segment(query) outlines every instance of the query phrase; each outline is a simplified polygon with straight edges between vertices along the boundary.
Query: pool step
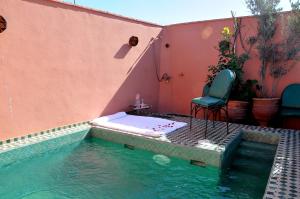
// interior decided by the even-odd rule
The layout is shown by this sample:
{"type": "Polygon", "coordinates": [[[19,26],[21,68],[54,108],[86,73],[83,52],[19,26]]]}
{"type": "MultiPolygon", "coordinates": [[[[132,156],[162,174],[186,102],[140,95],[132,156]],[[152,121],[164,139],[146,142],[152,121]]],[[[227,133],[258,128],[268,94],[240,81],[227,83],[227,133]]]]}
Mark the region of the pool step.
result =
{"type": "Polygon", "coordinates": [[[266,185],[265,181],[267,181],[268,177],[268,176],[263,175],[258,175],[248,174],[244,172],[235,170],[229,170],[223,177],[221,180],[221,184],[226,187],[230,187],[234,192],[238,192],[243,193],[244,190],[250,190],[257,193],[258,192],[263,193],[265,189],[266,185]]]}
{"type": "Polygon", "coordinates": [[[236,152],[236,156],[237,158],[241,157],[247,159],[254,159],[268,161],[269,163],[269,161],[273,162],[273,160],[275,153],[276,152],[268,150],[266,151],[262,151],[258,150],[250,149],[247,147],[239,147],[236,152]]]}
{"type": "Polygon", "coordinates": [[[277,145],[266,144],[262,143],[247,141],[243,141],[240,143],[240,147],[242,148],[246,148],[250,150],[258,151],[263,152],[272,152],[276,151],[277,145]]]}
{"type": "Polygon", "coordinates": [[[243,158],[238,158],[234,160],[232,164],[232,169],[242,172],[246,174],[258,175],[262,175],[270,170],[270,163],[267,163],[263,160],[251,159],[243,158]]]}
{"type": "Polygon", "coordinates": [[[231,166],[231,170],[243,173],[247,175],[251,175],[260,176],[269,175],[270,170],[273,162],[276,151],[276,146],[274,145],[267,144],[248,141],[242,141],[239,146],[235,154],[235,156],[232,162],[231,166]]]}
{"type": "MultiPolygon", "coordinates": [[[[235,152],[235,154],[232,160],[230,168],[224,172],[225,177],[223,177],[221,181],[221,186],[228,187],[235,192],[244,193],[244,190],[250,190],[247,194],[254,195],[258,194],[262,196],[265,190],[266,185],[268,180],[276,150],[277,146],[268,144],[253,142],[242,140],[235,152]]],[[[242,194],[240,198],[243,198],[242,194]]]]}
{"type": "Polygon", "coordinates": [[[229,177],[232,181],[233,180],[237,182],[241,182],[241,183],[245,181],[245,179],[252,179],[246,182],[251,182],[251,184],[253,184],[252,182],[259,181],[261,177],[262,176],[254,175],[250,174],[236,170],[232,170],[228,172],[229,177]]]}
{"type": "Polygon", "coordinates": [[[262,179],[263,178],[267,178],[267,176],[263,175],[254,175],[250,173],[246,173],[242,171],[235,170],[231,170],[226,173],[226,179],[230,181],[232,183],[238,184],[242,184],[245,186],[254,187],[258,185],[255,183],[260,183],[262,179]],[[246,179],[248,180],[245,180],[246,179]]]}

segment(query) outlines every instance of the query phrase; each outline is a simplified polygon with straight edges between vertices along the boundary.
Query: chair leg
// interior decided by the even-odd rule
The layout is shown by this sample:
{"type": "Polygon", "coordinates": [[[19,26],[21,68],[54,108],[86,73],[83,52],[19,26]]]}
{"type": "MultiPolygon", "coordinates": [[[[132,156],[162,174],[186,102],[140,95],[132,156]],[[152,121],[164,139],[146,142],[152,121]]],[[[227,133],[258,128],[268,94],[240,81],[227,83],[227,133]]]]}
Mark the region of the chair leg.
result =
{"type": "Polygon", "coordinates": [[[217,112],[213,111],[213,128],[215,128],[215,123],[216,117],[216,113],[217,112]]]}
{"type": "Polygon", "coordinates": [[[207,138],[207,134],[208,120],[208,108],[205,108],[205,116],[204,114],[205,122],[205,140],[207,138]]]}
{"type": "Polygon", "coordinates": [[[190,131],[192,128],[193,114],[193,103],[191,103],[190,108],[190,131]]]}
{"type": "Polygon", "coordinates": [[[227,136],[229,133],[229,119],[227,105],[225,108],[226,122],[227,132],[227,136]]]}

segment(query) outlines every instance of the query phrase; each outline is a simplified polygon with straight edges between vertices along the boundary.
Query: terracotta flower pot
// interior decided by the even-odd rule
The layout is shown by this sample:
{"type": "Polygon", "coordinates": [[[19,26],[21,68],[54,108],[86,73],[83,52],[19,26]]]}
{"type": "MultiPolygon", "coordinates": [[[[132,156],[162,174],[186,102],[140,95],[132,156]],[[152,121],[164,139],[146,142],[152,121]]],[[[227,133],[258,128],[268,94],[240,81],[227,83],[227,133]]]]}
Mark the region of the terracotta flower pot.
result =
{"type": "Polygon", "coordinates": [[[230,100],[228,103],[228,111],[229,119],[230,121],[239,123],[244,121],[246,118],[248,110],[249,104],[250,103],[246,101],[242,101],[230,100]]]}
{"type": "Polygon", "coordinates": [[[270,120],[272,120],[276,114],[278,112],[280,99],[278,98],[253,98],[253,107],[252,112],[254,117],[258,122],[260,125],[261,126],[266,126],[269,124],[270,120]]]}
{"type": "MultiPolygon", "coordinates": [[[[230,122],[239,123],[243,122],[246,119],[249,107],[249,102],[243,101],[233,100],[229,100],[228,103],[228,114],[229,120],[230,122]]],[[[225,111],[221,111],[221,116],[220,120],[222,121],[226,121],[225,111]]]]}

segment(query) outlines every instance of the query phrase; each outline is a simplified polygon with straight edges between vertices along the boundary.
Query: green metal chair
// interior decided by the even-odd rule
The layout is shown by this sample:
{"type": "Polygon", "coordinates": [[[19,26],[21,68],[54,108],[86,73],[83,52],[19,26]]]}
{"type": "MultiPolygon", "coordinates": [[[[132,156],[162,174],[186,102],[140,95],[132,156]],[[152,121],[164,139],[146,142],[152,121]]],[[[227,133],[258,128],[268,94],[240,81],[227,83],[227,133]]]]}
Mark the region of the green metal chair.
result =
{"type": "Polygon", "coordinates": [[[300,84],[291,84],[284,89],[282,96],[281,111],[280,113],[282,117],[300,117],[300,84]]]}
{"type": "Polygon", "coordinates": [[[200,110],[204,110],[205,128],[205,140],[207,136],[207,128],[208,124],[209,112],[213,112],[213,127],[215,126],[214,123],[216,119],[217,113],[223,110],[226,116],[226,120],[227,134],[229,133],[228,118],[228,114],[227,105],[230,93],[234,82],[236,78],[236,76],[234,72],[228,69],[226,69],[219,72],[214,79],[214,80],[208,90],[207,85],[203,88],[203,97],[194,98],[191,102],[190,117],[190,130],[192,129],[193,113],[194,111],[194,116],[196,119],[197,114],[200,110]]]}

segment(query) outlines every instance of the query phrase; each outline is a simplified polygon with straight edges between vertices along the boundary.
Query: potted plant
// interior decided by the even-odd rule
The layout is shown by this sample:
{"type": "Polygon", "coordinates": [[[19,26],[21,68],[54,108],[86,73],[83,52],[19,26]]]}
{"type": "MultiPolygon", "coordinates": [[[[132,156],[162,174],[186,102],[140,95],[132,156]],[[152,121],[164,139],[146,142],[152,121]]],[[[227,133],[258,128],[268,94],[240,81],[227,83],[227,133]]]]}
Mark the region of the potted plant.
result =
{"type": "Polygon", "coordinates": [[[228,103],[228,113],[230,121],[240,123],[244,122],[248,115],[251,103],[252,98],[256,96],[255,90],[253,89],[256,84],[257,84],[257,80],[246,80],[245,82],[241,83],[233,90],[232,94],[228,103]]]}
{"type": "Polygon", "coordinates": [[[250,100],[255,96],[255,92],[253,90],[253,85],[255,85],[257,81],[255,80],[244,80],[243,77],[244,72],[243,69],[245,62],[249,59],[248,52],[245,52],[239,55],[236,51],[236,47],[237,39],[240,38],[241,30],[241,19],[235,18],[233,14],[234,27],[233,25],[234,30],[232,33],[229,27],[224,27],[222,31],[222,37],[221,41],[219,41],[217,50],[219,51],[219,55],[218,64],[209,66],[208,71],[209,71],[208,78],[208,84],[210,85],[213,80],[218,72],[224,69],[229,69],[235,72],[236,76],[236,80],[231,93],[230,99],[228,103],[228,110],[229,120],[235,122],[239,123],[244,121],[248,113],[250,100]]]}
{"type": "Polygon", "coordinates": [[[298,58],[298,53],[300,50],[300,33],[299,28],[300,24],[299,3],[291,3],[293,10],[289,13],[288,17],[281,15],[287,21],[286,26],[282,27],[283,29],[280,42],[275,36],[279,34],[278,23],[278,18],[280,15],[281,8],[277,8],[281,0],[270,1],[272,0],[246,0],[247,6],[256,17],[257,19],[257,35],[251,38],[251,39],[256,46],[260,62],[260,70],[259,72],[260,76],[258,88],[259,92],[258,91],[259,98],[253,98],[253,107],[252,112],[254,117],[261,126],[267,126],[278,111],[280,99],[278,97],[274,97],[279,80],[288,73],[295,64],[295,62],[298,58]],[[266,88],[266,75],[269,74],[273,80],[271,95],[266,88]]]}

